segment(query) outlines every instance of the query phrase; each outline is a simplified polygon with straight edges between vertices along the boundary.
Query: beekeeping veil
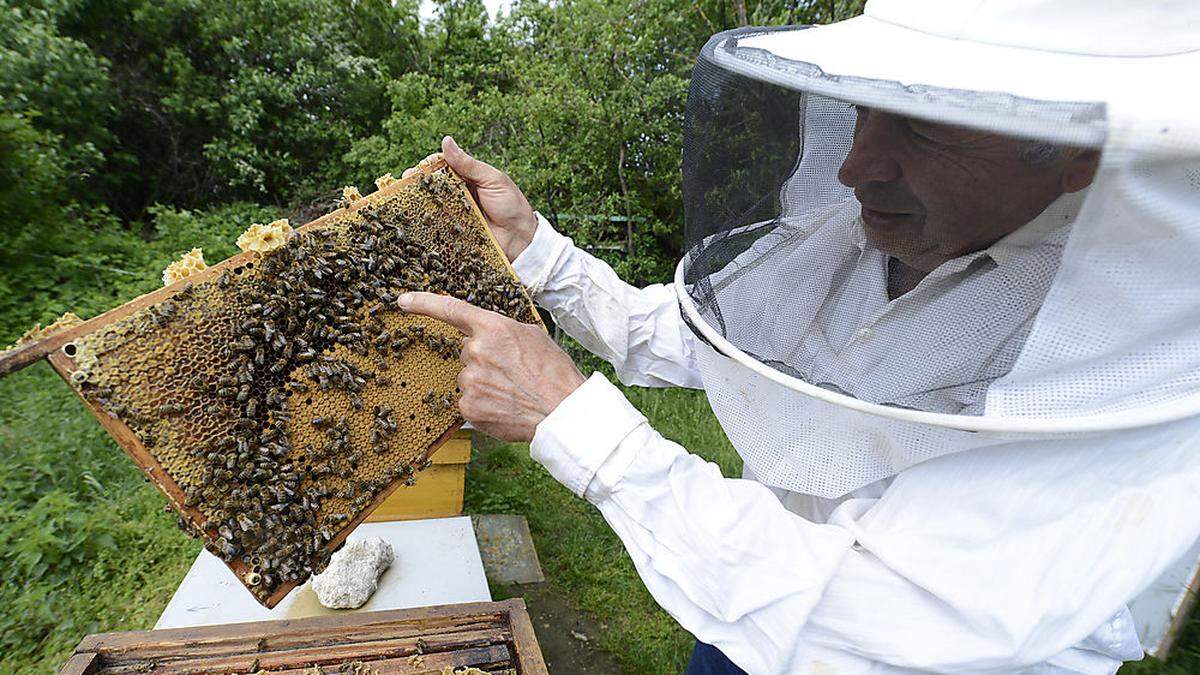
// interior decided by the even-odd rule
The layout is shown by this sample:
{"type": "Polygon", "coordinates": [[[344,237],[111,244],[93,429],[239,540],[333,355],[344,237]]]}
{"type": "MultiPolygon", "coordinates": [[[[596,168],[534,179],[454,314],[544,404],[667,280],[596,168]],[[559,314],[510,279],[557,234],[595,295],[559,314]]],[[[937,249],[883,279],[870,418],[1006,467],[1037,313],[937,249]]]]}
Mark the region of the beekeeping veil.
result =
{"type": "Polygon", "coordinates": [[[934,457],[1022,438],[1104,433],[1171,422],[1200,413],[1200,105],[1193,82],[1200,71],[1200,3],[1184,0],[1131,3],[1087,0],[872,0],[863,16],[824,27],[734,30],[714,36],[700,54],[689,93],[683,163],[687,245],[674,279],[682,313],[695,335],[706,390],[723,427],[755,477],[770,485],[819,496],[835,497],[934,457]],[[1062,181],[1065,166],[1089,180],[1062,181]]]}

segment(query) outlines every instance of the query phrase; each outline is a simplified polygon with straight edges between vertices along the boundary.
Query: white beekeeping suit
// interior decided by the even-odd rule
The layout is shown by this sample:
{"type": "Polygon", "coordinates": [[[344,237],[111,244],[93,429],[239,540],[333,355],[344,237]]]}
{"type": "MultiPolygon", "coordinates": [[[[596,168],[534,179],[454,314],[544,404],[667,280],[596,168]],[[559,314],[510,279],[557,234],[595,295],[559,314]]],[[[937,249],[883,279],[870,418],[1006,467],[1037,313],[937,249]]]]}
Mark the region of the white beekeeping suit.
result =
{"type": "Polygon", "coordinates": [[[863,17],[824,27],[740,30],[713,36],[700,55],[690,89],[684,156],[686,249],[673,284],[634,289],[544,222],[513,267],[563,329],[612,363],[626,384],[702,387],[746,467],[747,479],[733,480],[662,436],[606,380],[595,375],[539,425],[531,451],[558,479],[597,506],[624,543],[651,593],[683,626],[749,672],[1110,672],[1142,653],[1126,604],[1200,536],[1200,103],[1191,84],[1200,68],[1200,6],[1193,2],[871,0],[863,17]]]}

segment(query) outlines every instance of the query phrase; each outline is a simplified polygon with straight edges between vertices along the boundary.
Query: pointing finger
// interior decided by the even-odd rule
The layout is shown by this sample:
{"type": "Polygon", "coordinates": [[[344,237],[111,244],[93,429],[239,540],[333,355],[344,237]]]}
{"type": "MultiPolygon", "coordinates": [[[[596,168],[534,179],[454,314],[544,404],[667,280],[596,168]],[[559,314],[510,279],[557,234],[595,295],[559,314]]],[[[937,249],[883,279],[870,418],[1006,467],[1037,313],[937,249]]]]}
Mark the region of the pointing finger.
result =
{"type": "Polygon", "coordinates": [[[398,301],[401,308],[411,313],[423,315],[442,321],[455,327],[468,336],[473,335],[481,329],[492,313],[454,297],[424,292],[411,292],[401,295],[398,301]]]}

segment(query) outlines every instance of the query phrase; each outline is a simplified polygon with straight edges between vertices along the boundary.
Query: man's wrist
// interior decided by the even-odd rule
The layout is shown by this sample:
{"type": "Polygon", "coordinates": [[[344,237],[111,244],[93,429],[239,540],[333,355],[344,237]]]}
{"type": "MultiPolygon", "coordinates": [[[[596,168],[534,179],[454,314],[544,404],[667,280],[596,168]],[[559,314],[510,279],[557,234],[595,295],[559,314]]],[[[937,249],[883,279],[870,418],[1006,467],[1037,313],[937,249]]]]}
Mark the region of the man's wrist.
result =
{"type": "Polygon", "coordinates": [[[517,260],[520,256],[528,247],[531,243],[536,233],[539,223],[537,215],[531,210],[527,224],[519,230],[519,234],[515,234],[510,244],[508,254],[510,262],[517,260]]]}
{"type": "Polygon", "coordinates": [[[597,470],[633,430],[646,422],[645,417],[627,401],[621,392],[600,373],[595,373],[567,397],[537,426],[531,445],[531,453],[534,459],[545,466],[554,477],[578,495],[583,497],[597,470]]]}
{"type": "Polygon", "coordinates": [[[578,370],[572,367],[573,372],[568,374],[548,400],[548,405],[543,420],[551,414],[561,405],[563,401],[580,388],[588,380],[578,370]]]}
{"type": "Polygon", "coordinates": [[[555,231],[552,225],[538,212],[533,212],[537,225],[531,239],[518,255],[512,259],[512,266],[522,283],[534,294],[539,293],[549,280],[556,263],[562,254],[571,244],[570,239],[555,231]]]}

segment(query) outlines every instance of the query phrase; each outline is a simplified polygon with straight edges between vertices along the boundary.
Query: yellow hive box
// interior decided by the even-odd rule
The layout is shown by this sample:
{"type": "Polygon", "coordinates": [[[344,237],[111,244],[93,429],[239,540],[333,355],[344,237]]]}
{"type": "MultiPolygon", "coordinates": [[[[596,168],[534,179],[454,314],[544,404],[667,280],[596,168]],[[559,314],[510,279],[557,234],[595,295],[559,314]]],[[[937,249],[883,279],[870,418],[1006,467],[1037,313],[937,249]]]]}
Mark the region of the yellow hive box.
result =
{"type": "Polygon", "coordinates": [[[418,480],[413,486],[397,490],[387,497],[367,518],[367,522],[376,522],[457,516],[462,514],[466,468],[471,456],[471,431],[460,429],[430,457],[433,465],[418,475],[418,480]]]}

